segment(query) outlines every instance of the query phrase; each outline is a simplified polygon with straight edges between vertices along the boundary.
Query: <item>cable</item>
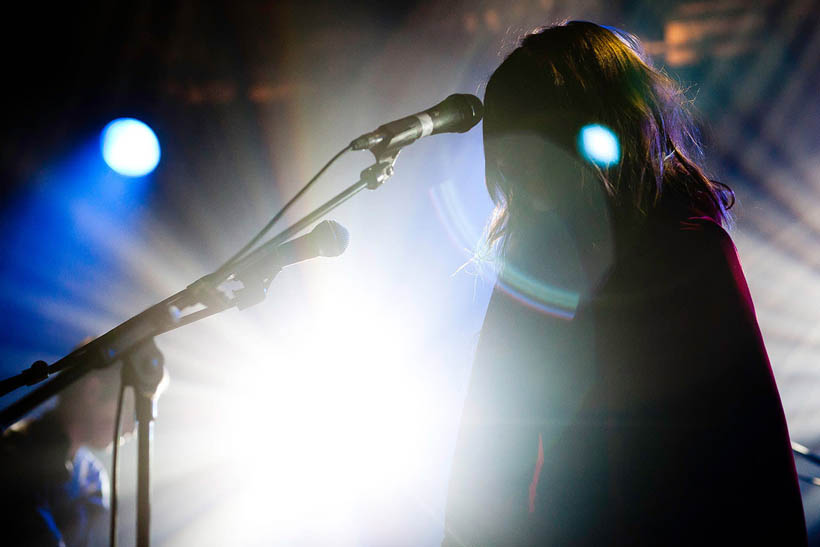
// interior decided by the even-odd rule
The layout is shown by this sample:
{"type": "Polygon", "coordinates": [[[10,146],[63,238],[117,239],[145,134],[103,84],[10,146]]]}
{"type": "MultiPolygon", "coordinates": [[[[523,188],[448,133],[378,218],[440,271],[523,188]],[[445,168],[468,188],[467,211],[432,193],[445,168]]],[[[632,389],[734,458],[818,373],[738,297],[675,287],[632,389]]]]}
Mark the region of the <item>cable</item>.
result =
{"type": "Polygon", "coordinates": [[[346,147],[337,153],[296,193],[253,238],[215,271],[214,275],[223,271],[230,267],[260,240],[284,214],[312,185],[330,166],[344,154],[351,150],[351,145],[347,145],[346,147]]]}
{"type": "Polygon", "coordinates": [[[121,382],[117,402],[117,406],[114,429],[114,433],[112,453],[112,461],[110,483],[110,491],[111,495],[110,506],[110,530],[109,541],[110,547],[116,547],[117,531],[117,475],[121,422],[125,386],[121,382]]]}

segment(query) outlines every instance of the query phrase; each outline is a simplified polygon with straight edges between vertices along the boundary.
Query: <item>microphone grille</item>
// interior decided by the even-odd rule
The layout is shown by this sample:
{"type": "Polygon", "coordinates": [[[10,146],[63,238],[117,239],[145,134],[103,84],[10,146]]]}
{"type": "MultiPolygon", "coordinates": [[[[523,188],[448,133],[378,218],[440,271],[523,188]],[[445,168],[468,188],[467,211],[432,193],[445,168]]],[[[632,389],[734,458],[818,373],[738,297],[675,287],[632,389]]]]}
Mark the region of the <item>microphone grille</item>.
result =
{"type": "Polygon", "coordinates": [[[311,231],[311,235],[319,252],[319,255],[325,257],[333,257],[341,255],[347,249],[349,242],[349,231],[339,223],[332,220],[325,220],[320,223],[311,231]]]}
{"type": "Polygon", "coordinates": [[[451,101],[457,108],[461,115],[462,121],[453,131],[462,133],[468,131],[473,127],[482,119],[484,107],[480,99],[474,95],[468,94],[454,94],[445,99],[451,101]]]}

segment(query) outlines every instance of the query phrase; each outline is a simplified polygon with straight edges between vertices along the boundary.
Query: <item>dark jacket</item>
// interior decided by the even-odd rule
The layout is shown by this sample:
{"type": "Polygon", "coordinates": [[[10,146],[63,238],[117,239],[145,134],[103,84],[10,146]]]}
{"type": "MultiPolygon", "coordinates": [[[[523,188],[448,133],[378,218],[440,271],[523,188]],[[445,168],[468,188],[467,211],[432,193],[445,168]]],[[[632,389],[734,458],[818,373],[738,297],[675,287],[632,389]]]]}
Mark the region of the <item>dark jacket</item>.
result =
{"type": "Polygon", "coordinates": [[[619,252],[612,266],[597,284],[585,284],[583,263],[569,246],[550,242],[550,250],[531,245],[517,260],[541,295],[541,304],[500,282],[493,294],[481,334],[455,454],[447,505],[444,545],[806,545],[806,535],[802,504],[783,411],[744,277],[732,241],[722,227],[703,217],[676,223],[658,223],[619,252]],[[557,305],[560,295],[577,291],[577,307],[557,305]],[[552,268],[538,263],[559,260],[570,267],[552,268]]]}

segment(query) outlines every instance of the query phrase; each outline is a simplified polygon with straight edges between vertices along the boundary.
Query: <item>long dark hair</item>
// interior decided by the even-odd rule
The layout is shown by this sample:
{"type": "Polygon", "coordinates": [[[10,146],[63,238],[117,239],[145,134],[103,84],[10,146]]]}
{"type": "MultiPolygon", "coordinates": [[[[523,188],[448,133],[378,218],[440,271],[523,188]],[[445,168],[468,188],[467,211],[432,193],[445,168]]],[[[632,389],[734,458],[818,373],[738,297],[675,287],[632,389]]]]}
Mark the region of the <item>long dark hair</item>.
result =
{"type": "Polygon", "coordinates": [[[701,166],[702,152],[697,133],[688,108],[690,103],[678,84],[661,71],[654,68],[635,37],[617,29],[581,20],[538,29],[527,35],[490,78],[485,93],[484,131],[487,187],[496,207],[487,235],[488,244],[504,242],[514,230],[522,206],[521,191],[499,173],[486,147],[491,138],[512,131],[532,131],[578,158],[577,137],[582,126],[599,124],[611,129],[620,141],[620,159],[611,166],[595,165],[592,169],[604,190],[611,210],[621,223],[638,224],[652,216],[707,216],[724,226],[730,222],[728,211],[734,201],[734,194],[726,185],[709,179],[701,166]]]}

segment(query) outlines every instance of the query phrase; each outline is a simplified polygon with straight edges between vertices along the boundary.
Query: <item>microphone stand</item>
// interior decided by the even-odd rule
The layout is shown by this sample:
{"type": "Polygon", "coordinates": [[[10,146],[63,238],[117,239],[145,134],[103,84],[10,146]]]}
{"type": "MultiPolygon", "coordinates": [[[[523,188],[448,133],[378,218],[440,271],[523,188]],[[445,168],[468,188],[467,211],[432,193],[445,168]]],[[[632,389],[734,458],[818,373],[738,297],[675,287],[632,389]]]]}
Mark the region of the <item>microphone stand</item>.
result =
{"type": "Polygon", "coordinates": [[[144,547],[150,546],[150,467],[152,427],[156,417],[157,389],[164,374],[164,358],[154,342],[154,337],[236,306],[241,310],[259,303],[265,298],[269,284],[282,267],[272,262],[277,247],[365,188],[373,190],[380,187],[394,172],[394,165],[400,149],[374,151],[377,162],[362,171],[359,180],[232,265],[229,272],[219,271],[204,276],[181,291],[150,307],[50,365],[39,360],[20,374],[0,381],[0,398],[24,385],[33,385],[57,373],[56,377],[30,392],[0,411],[0,432],[4,431],[38,406],[93,370],[107,367],[119,361],[124,363],[122,374],[124,384],[134,388],[138,426],[138,477],[137,546],[144,547]],[[244,286],[230,296],[217,289],[227,280],[238,280],[244,286]],[[183,310],[197,304],[206,305],[205,309],[183,315],[183,310]]]}
{"type": "Polygon", "coordinates": [[[153,434],[153,423],[156,417],[156,404],[159,393],[158,389],[164,377],[164,357],[157,347],[152,337],[141,343],[131,351],[122,368],[121,375],[123,385],[132,387],[135,398],[138,443],[137,458],[137,515],[136,546],[145,547],[150,546],[150,477],[151,441],[153,434]]]}

